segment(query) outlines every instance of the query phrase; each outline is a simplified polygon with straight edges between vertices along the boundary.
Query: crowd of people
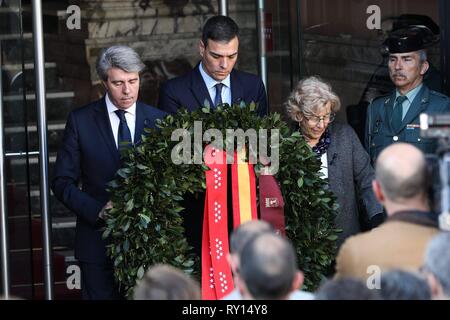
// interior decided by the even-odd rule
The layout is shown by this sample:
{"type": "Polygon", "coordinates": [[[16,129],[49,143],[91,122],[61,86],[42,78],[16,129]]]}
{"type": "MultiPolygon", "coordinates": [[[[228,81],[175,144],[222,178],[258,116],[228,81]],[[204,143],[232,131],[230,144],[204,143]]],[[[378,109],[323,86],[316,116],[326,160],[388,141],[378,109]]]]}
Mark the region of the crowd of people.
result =
{"type": "MultiPolygon", "coordinates": [[[[450,233],[440,231],[433,216],[428,210],[424,188],[427,176],[424,156],[416,147],[405,143],[400,143],[387,147],[381,154],[377,161],[375,177],[373,184],[376,197],[385,204],[388,212],[388,219],[372,231],[352,236],[344,242],[339,251],[336,266],[337,271],[333,277],[325,280],[315,292],[301,291],[304,275],[297,267],[295,250],[289,240],[275,233],[272,227],[266,222],[259,220],[246,222],[233,231],[230,241],[231,248],[228,260],[232,266],[235,288],[224,300],[242,300],[246,299],[269,300],[416,300],[449,299],[450,295],[450,233]],[[402,186],[400,195],[393,196],[389,193],[392,187],[385,182],[397,178],[402,186]],[[396,173],[385,171],[400,163],[403,169],[396,173]],[[399,152],[406,156],[399,157],[399,152]]],[[[141,292],[145,286],[150,286],[146,276],[136,287],[137,292],[141,292]]],[[[167,282],[166,291],[172,291],[174,286],[167,282]]]]}
{"type": "MultiPolygon", "coordinates": [[[[286,100],[286,113],[292,121],[294,130],[299,131],[321,164],[322,177],[326,179],[339,204],[335,225],[343,231],[337,240],[336,276],[323,283],[316,292],[301,291],[304,275],[297,265],[295,250],[289,240],[278,235],[264,221],[251,221],[243,224],[231,234],[229,261],[234,277],[234,289],[225,299],[432,299],[448,298],[450,294],[450,251],[447,247],[450,235],[439,231],[436,213],[432,212],[427,197],[429,178],[424,154],[435,152],[435,141],[419,137],[419,113],[450,111],[450,98],[429,88],[422,82],[428,68],[426,51],[426,28],[411,27],[393,32],[385,43],[389,51],[389,73],[395,88],[389,95],[374,99],[368,110],[366,136],[364,147],[351,127],[334,121],[341,104],[338,94],[318,76],[311,76],[301,80],[286,100]],[[362,214],[372,230],[363,233],[360,223],[362,214]]],[[[199,44],[200,62],[186,75],[170,80],[162,86],[158,109],[138,101],[140,74],[144,65],[135,51],[128,46],[113,46],[103,51],[97,60],[97,70],[106,91],[104,98],[71,112],[67,123],[63,143],[57,157],[52,188],[55,196],[77,215],[75,252],[82,271],[82,293],[84,299],[116,299],[120,297],[113,276],[113,265],[106,255],[107,240],[101,238],[106,211],[112,207],[106,187],[121,165],[120,150],[139,143],[145,127],[154,127],[156,120],[185,107],[190,111],[206,104],[213,108],[223,104],[256,102],[259,116],[267,114],[267,100],[264,85],[258,77],[235,69],[239,48],[239,28],[230,17],[216,16],[206,21],[199,44]]],[[[175,268],[153,265],[134,289],[134,299],[200,299],[198,284],[175,268]]],[[[192,238],[190,242],[198,252],[201,234],[202,200],[185,215],[192,238]]]]}
{"type": "MultiPolygon", "coordinates": [[[[269,226],[257,221],[252,221],[242,224],[233,234],[234,239],[240,238],[244,245],[240,253],[233,253],[239,261],[234,273],[236,289],[223,300],[433,300],[450,300],[450,251],[448,245],[450,238],[450,233],[446,232],[439,233],[432,237],[424,251],[420,267],[416,268],[395,261],[383,270],[371,284],[356,273],[325,279],[315,292],[302,291],[303,273],[297,269],[294,248],[288,240],[274,233],[269,226]]],[[[142,280],[138,282],[134,290],[134,299],[141,300],[200,300],[200,287],[195,281],[181,271],[169,266],[156,265],[150,268],[142,280]]]]}

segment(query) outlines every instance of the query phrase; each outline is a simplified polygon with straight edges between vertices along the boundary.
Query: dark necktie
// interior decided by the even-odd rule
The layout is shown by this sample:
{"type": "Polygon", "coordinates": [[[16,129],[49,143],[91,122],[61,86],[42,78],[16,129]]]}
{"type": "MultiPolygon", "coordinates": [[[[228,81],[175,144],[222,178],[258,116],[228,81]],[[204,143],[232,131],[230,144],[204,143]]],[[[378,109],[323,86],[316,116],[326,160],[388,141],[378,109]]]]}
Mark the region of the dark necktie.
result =
{"type": "Polygon", "coordinates": [[[216,90],[216,93],[214,101],[214,107],[217,107],[218,105],[223,103],[222,101],[222,97],[221,95],[222,91],[222,87],[225,86],[221,83],[217,83],[215,86],[216,90]]]}
{"type": "Polygon", "coordinates": [[[406,96],[398,96],[396,100],[396,103],[393,110],[391,120],[391,124],[392,128],[396,133],[400,128],[402,123],[403,103],[407,98],[406,96]]]}
{"type": "Polygon", "coordinates": [[[125,114],[126,111],[122,110],[116,110],[115,113],[116,113],[120,120],[118,132],[118,147],[119,151],[121,151],[130,147],[131,147],[132,143],[131,133],[126,121],[125,114]]]}

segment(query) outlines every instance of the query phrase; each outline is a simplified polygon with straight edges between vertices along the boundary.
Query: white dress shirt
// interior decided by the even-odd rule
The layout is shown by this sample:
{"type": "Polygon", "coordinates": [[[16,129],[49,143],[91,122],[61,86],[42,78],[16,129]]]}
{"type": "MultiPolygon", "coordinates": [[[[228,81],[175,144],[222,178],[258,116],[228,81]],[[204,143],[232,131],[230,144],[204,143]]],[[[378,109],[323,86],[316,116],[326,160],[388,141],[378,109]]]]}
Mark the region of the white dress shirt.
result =
{"type": "Polygon", "coordinates": [[[231,94],[231,86],[230,75],[227,76],[224,80],[219,82],[215,80],[204,71],[202,63],[200,63],[199,66],[199,70],[202,77],[207,88],[212,101],[214,102],[215,100],[216,93],[216,89],[215,85],[218,83],[222,83],[224,85],[221,92],[222,100],[223,103],[228,103],[230,106],[231,104],[232,99],[231,94]]]}
{"type": "MultiPolygon", "coordinates": [[[[405,95],[406,99],[407,98],[402,104],[402,120],[404,119],[409,109],[415,98],[423,86],[423,84],[421,84],[407,93],[405,95]]],[[[400,93],[397,89],[396,91],[396,95],[395,99],[397,99],[400,95],[400,93]]]]}
{"type": "Polygon", "coordinates": [[[321,167],[320,172],[324,175],[321,178],[323,179],[328,178],[328,163],[327,152],[324,152],[321,157],[321,167]]]}
{"type": "MultiPolygon", "coordinates": [[[[108,94],[106,94],[105,97],[106,104],[110,122],[116,146],[118,149],[118,132],[120,121],[119,116],[114,112],[119,109],[113,104],[109,98],[108,94]]],[[[130,130],[132,141],[134,144],[135,125],[136,117],[136,102],[132,106],[126,109],[125,116],[128,126],[130,130]]]]}

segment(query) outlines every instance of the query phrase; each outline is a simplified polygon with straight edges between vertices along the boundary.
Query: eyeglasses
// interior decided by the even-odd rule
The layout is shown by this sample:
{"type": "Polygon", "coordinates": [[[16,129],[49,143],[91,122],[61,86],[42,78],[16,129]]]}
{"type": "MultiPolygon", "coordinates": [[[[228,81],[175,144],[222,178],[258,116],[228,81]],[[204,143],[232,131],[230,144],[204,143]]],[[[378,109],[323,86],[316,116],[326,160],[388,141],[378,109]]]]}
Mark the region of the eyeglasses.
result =
{"type": "Polygon", "coordinates": [[[330,113],[320,117],[316,116],[308,116],[310,117],[305,116],[306,120],[312,125],[317,126],[321,120],[322,121],[326,124],[331,123],[335,118],[335,113],[330,113]]]}

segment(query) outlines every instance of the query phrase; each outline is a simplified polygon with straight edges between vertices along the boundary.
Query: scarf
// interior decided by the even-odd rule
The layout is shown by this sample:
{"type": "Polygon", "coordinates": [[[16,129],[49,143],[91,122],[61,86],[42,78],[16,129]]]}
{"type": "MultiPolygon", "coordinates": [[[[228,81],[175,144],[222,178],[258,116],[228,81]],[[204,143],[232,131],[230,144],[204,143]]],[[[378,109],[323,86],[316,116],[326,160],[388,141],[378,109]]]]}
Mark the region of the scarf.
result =
{"type": "Polygon", "coordinates": [[[323,154],[326,153],[329,146],[331,142],[330,131],[329,133],[329,128],[327,128],[320,138],[318,143],[314,146],[312,147],[312,151],[316,154],[317,158],[319,158],[320,159],[323,154]]]}

